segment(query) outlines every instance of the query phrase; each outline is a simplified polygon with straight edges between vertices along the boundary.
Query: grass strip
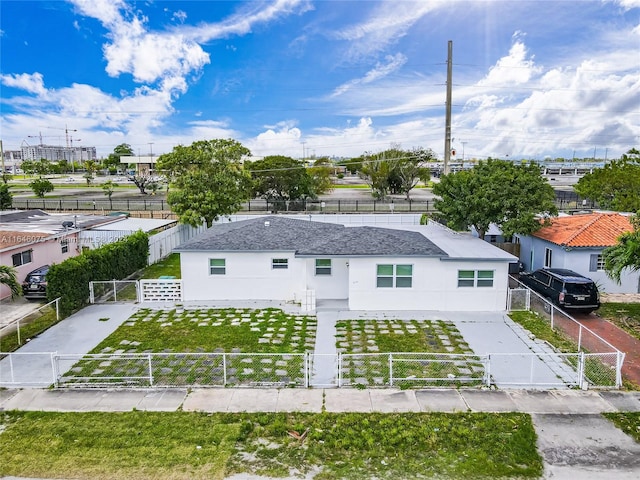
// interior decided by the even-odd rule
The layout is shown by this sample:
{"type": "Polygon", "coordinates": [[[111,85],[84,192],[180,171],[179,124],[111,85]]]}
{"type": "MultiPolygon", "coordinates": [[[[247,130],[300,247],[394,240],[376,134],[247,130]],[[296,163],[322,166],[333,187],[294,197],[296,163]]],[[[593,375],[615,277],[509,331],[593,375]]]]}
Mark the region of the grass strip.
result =
{"type": "Polygon", "coordinates": [[[640,443],[640,412],[627,412],[623,413],[603,413],[603,416],[611,421],[620,429],[625,433],[632,437],[636,442],[640,443]]]}
{"type": "Polygon", "coordinates": [[[349,479],[484,478],[538,478],[543,472],[542,460],[536,449],[536,435],[529,415],[518,413],[493,414],[489,413],[405,413],[383,414],[359,413],[280,413],[222,414],[135,412],[119,413],[90,412],[82,413],[22,412],[12,411],[0,415],[5,429],[1,435],[3,461],[0,467],[0,475],[59,478],[128,478],[217,479],[237,473],[250,473],[278,477],[316,473],[315,480],[349,479]],[[306,432],[304,440],[294,439],[289,432],[306,432]]]}
{"type": "Polygon", "coordinates": [[[530,311],[514,311],[509,313],[510,318],[530,332],[537,338],[548,342],[561,352],[566,353],[575,353],[578,351],[576,342],[571,339],[559,330],[552,328],[549,322],[537,313],[530,311]]]}
{"type": "Polygon", "coordinates": [[[636,338],[640,340],[640,303],[630,303],[608,302],[601,305],[600,309],[596,312],[598,316],[607,320],[614,324],[636,338]]]}
{"type": "Polygon", "coordinates": [[[56,312],[52,307],[46,307],[41,315],[39,311],[20,321],[20,344],[18,341],[18,334],[17,330],[0,337],[0,352],[7,353],[13,352],[20,348],[27,340],[35,337],[57,323],[56,312]]]}

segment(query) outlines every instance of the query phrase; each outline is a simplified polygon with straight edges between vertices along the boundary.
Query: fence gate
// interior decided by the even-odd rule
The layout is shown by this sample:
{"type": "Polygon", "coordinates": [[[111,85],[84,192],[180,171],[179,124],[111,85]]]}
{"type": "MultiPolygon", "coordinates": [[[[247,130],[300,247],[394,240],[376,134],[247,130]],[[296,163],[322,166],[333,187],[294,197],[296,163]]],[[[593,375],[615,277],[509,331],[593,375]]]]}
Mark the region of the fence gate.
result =
{"type": "Polygon", "coordinates": [[[134,280],[113,280],[111,281],[93,281],[89,283],[90,297],[90,303],[130,302],[135,303],[140,301],[140,293],[139,282],[134,280]]]}
{"type": "Polygon", "coordinates": [[[507,305],[507,311],[528,311],[530,308],[530,290],[526,288],[511,288],[508,290],[507,305]]]}

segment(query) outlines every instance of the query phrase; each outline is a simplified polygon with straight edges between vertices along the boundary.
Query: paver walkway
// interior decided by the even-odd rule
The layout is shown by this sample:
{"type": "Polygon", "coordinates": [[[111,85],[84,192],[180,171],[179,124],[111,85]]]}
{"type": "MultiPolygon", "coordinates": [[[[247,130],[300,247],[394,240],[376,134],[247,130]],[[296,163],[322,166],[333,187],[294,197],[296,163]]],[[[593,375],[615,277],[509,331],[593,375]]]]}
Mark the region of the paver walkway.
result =
{"type": "Polygon", "coordinates": [[[577,321],[603,338],[625,354],[625,358],[622,369],[623,378],[640,386],[640,341],[612,323],[595,315],[588,315],[590,316],[576,317],[577,321]]]}

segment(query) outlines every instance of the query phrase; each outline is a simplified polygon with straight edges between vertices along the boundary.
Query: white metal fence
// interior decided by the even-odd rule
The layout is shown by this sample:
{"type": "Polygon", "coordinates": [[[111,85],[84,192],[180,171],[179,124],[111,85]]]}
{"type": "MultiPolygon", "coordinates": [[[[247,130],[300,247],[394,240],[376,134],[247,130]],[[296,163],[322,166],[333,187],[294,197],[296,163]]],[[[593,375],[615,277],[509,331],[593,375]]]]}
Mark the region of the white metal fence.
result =
{"type": "Polygon", "coordinates": [[[140,280],[122,280],[100,281],[93,281],[89,283],[90,299],[90,303],[133,302],[179,302],[183,300],[182,280],[178,279],[144,279],[140,280]]]}
{"type": "Polygon", "coordinates": [[[508,311],[530,310],[535,312],[549,323],[550,327],[561,332],[576,343],[577,354],[584,354],[583,362],[585,369],[582,375],[592,385],[608,385],[613,374],[614,379],[613,386],[618,387],[622,386],[622,370],[625,354],[599,335],[576,320],[570,315],[527,287],[514,277],[510,276],[509,280],[508,311]]]}
{"type": "Polygon", "coordinates": [[[45,352],[41,353],[0,353],[0,387],[45,386],[85,388],[214,387],[242,387],[297,388],[320,387],[386,388],[390,387],[411,388],[483,386],[530,388],[554,388],[577,387],[615,388],[620,380],[616,365],[621,361],[615,354],[588,354],[583,352],[570,354],[508,353],[494,353],[485,355],[417,353],[340,354],[284,353],[155,353],[63,354],[45,352]]]}
{"type": "Polygon", "coordinates": [[[60,320],[59,306],[60,297],[54,300],[36,308],[32,311],[14,320],[11,320],[5,323],[0,324],[0,339],[14,331],[17,333],[17,343],[20,347],[24,342],[24,336],[22,333],[22,327],[37,318],[43,315],[49,311],[55,311],[56,323],[60,320]]]}

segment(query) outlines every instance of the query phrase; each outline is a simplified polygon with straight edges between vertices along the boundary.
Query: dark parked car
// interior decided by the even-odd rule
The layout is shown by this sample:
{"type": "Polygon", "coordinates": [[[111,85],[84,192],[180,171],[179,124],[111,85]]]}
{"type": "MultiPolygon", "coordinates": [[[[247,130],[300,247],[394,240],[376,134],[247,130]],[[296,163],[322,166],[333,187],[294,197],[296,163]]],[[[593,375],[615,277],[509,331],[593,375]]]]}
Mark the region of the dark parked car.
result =
{"type": "Polygon", "coordinates": [[[38,268],[30,272],[26,277],[22,285],[23,293],[25,298],[46,298],[46,288],[47,284],[46,279],[46,275],[50,268],[49,264],[38,268]]]}
{"type": "Polygon", "coordinates": [[[600,304],[600,299],[597,287],[591,279],[571,270],[550,268],[538,270],[532,273],[520,274],[520,281],[527,286],[557,306],[565,310],[589,313],[599,308],[600,304]]]}

